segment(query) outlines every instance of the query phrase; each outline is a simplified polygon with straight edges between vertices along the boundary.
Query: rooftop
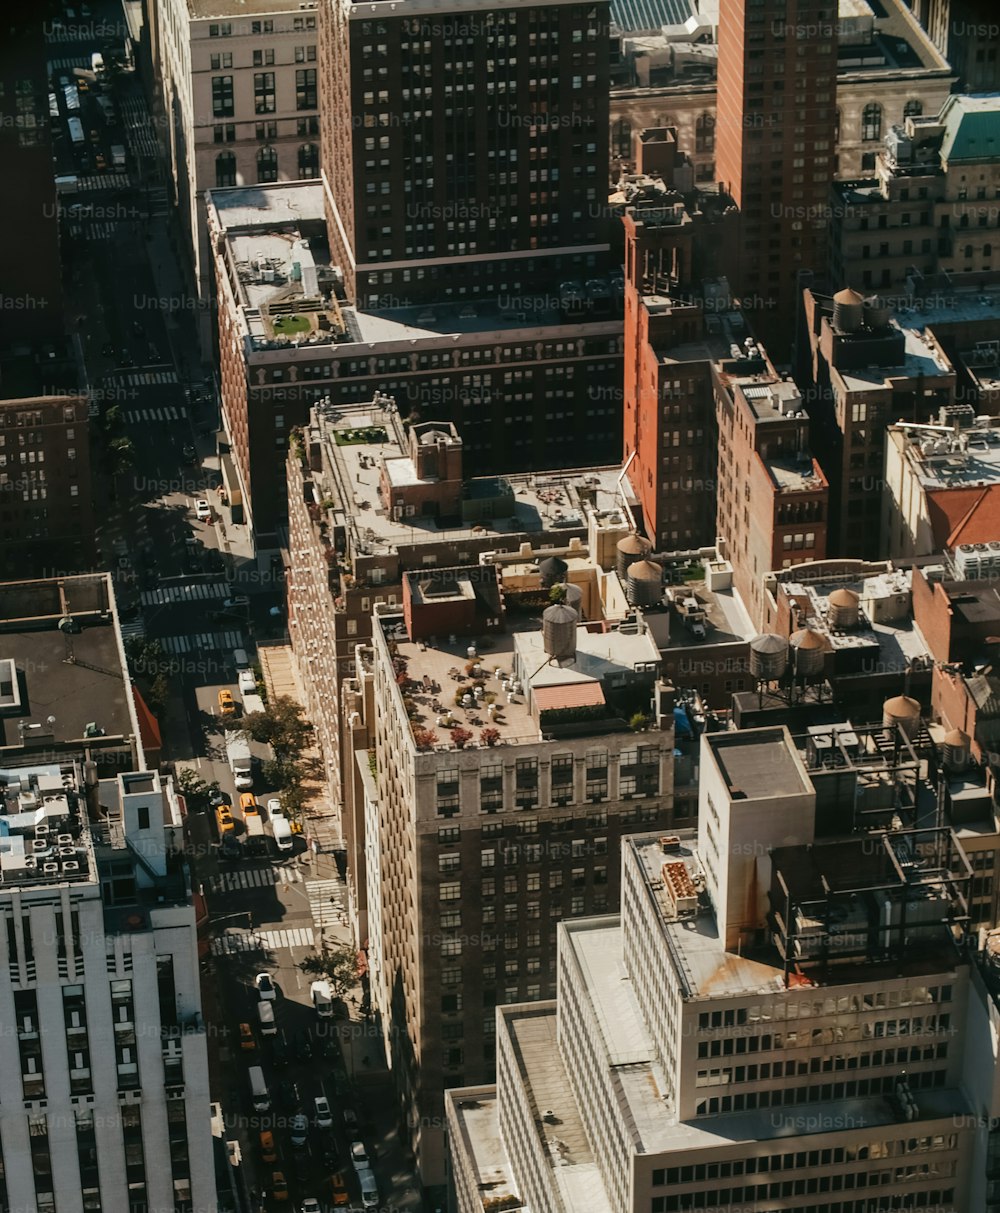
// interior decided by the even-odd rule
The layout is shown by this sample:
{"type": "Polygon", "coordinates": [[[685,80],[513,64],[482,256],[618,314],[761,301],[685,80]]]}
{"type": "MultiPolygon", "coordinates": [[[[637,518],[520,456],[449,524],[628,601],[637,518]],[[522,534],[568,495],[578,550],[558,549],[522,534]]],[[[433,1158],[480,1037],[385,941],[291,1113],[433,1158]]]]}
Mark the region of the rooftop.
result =
{"type": "Polygon", "coordinates": [[[889,367],[876,365],[869,368],[852,368],[838,367],[833,372],[844,384],[848,391],[863,391],[882,386],[896,379],[917,379],[932,380],[953,375],[953,367],[930,333],[925,332],[926,318],[903,311],[895,314],[890,322],[890,328],[903,333],[904,339],[904,358],[900,365],[889,367]]]}
{"type": "Polygon", "coordinates": [[[189,15],[194,19],[224,18],[252,15],[299,13],[316,9],[316,3],[304,3],[300,0],[187,0],[189,15]]]}
{"type": "Polygon", "coordinates": [[[684,597],[694,597],[705,613],[706,635],[698,638],[686,624],[680,612],[676,609],[645,613],[645,620],[660,650],[702,647],[708,645],[741,643],[750,639],[757,633],[738,593],[733,589],[710,590],[704,580],[688,581],[681,587],[676,587],[675,593],[680,590],[684,597]]]}
{"type": "Polygon", "coordinates": [[[813,789],[802,768],[796,752],[784,730],[755,730],[749,733],[723,733],[706,735],[707,743],[734,799],[739,792],[741,799],[762,799],[811,793],[813,789]]]}
{"type": "Polygon", "coordinates": [[[474,1170],[477,1186],[485,1198],[497,1198],[516,1194],[506,1153],[500,1138],[498,1115],[498,1098],[495,1086],[475,1088],[462,1088],[446,1090],[445,1097],[457,1124],[457,1132],[466,1160],[474,1170]]]}
{"type": "Polygon", "coordinates": [[[40,883],[93,881],[96,875],[80,771],[73,765],[47,764],[0,773],[0,888],[32,886],[40,883]]]}
{"type": "Polygon", "coordinates": [[[917,429],[901,424],[889,428],[905,438],[905,456],[913,473],[925,491],[1000,484],[1000,423],[989,420],[960,431],[948,426],[937,427],[936,432],[927,427],[917,429]]]}
{"type": "Polygon", "coordinates": [[[995,159],[1000,148],[1000,93],[982,94],[953,94],[947,98],[939,116],[945,130],[941,148],[941,159],[946,162],[971,162],[995,159]]]}
{"type": "MultiPolygon", "coordinates": [[[[334,406],[323,403],[313,411],[312,422],[316,436],[325,446],[327,466],[333,471],[334,483],[328,485],[321,473],[313,473],[320,500],[334,500],[334,524],[350,527],[355,536],[355,546],[364,554],[386,554],[426,543],[465,539],[480,541],[507,535],[549,536],[555,543],[568,543],[571,536],[586,534],[588,508],[610,511],[619,507],[619,466],[509,476],[504,478],[514,493],[514,514],[506,518],[480,517],[465,523],[460,519],[417,514],[397,518],[383,507],[379,492],[381,460],[388,460],[394,475],[412,474],[412,462],[404,456],[406,444],[398,409],[385,400],[367,405],[334,406]]],[[[496,486],[496,478],[472,478],[463,483],[471,498],[496,486]]]]}
{"type": "Polygon", "coordinates": [[[0,405],[4,401],[56,395],[61,397],[82,390],[79,371],[68,342],[53,341],[52,346],[35,348],[17,347],[0,352],[0,405]]]}
{"type": "Polygon", "coordinates": [[[121,641],[114,609],[110,576],[87,575],[59,580],[0,584],[0,661],[12,659],[19,673],[17,702],[9,701],[0,711],[0,744],[7,746],[64,746],[96,737],[139,737],[129,675],[123,664],[121,641]],[[74,619],[74,631],[59,630],[59,620],[68,617],[74,619]]]}
{"type": "Polygon", "coordinates": [[[578,1106],[572,1101],[565,1101],[565,1093],[571,1089],[557,1040],[557,1020],[554,1003],[503,1007],[500,1011],[509,1034],[533,1117],[534,1127],[542,1141],[551,1171],[551,1179],[567,1210],[585,1210],[589,1213],[611,1213],[612,1207],[606,1196],[597,1162],[591,1150],[578,1106]],[[543,1121],[541,1113],[559,1108],[557,1123],[543,1121]]]}

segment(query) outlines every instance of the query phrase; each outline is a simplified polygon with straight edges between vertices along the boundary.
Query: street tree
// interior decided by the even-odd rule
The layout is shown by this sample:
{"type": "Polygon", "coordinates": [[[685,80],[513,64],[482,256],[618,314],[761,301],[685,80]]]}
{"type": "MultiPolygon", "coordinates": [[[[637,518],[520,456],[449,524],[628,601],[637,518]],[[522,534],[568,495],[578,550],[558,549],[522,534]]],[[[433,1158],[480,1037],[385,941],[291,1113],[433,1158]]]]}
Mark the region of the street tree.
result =
{"type": "Polygon", "coordinates": [[[330,946],[325,945],[320,952],[301,961],[298,966],[303,973],[328,982],[334,997],[341,998],[355,987],[359,980],[356,950],[349,944],[337,944],[330,946]]]}
{"type": "Polygon", "coordinates": [[[312,730],[311,724],[303,719],[302,707],[291,697],[279,696],[267,704],[263,712],[252,713],[244,718],[243,726],[254,740],[270,743],[278,756],[297,756],[307,744],[312,730]]]}

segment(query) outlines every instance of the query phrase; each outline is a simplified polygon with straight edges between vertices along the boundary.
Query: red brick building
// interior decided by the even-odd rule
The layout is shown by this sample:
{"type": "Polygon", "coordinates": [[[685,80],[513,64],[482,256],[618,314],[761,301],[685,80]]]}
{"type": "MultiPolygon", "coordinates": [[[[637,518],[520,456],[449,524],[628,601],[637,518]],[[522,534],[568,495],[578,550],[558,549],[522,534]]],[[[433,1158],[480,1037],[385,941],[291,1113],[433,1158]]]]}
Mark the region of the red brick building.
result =
{"type": "Polygon", "coordinates": [[[716,124],[716,174],[740,209],[740,254],[733,271],[734,287],[759,334],[783,357],[790,343],[797,311],[797,274],[801,269],[825,269],[829,187],[835,173],[838,8],[835,0],[790,0],[779,8],[762,0],[721,0],[718,31],[718,82],[716,124]]]}

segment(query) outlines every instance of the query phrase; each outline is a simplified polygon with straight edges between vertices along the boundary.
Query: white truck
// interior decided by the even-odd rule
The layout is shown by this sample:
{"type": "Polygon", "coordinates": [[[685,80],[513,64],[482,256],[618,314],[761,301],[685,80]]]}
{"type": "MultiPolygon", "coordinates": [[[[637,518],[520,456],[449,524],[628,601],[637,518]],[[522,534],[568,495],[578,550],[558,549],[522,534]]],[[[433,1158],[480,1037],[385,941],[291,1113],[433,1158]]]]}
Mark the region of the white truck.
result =
{"type": "Polygon", "coordinates": [[[227,731],[226,736],[226,749],[228,761],[234,778],[235,786],[238,790],[243,791],[251,789],[253,785],[252,760],[249,741],[245,733],[238,731],[227,731]]]}
{"type": "Polygon", "coordinates": [[[254,713],[263,712],[265,709],[263,701],[260,696],[254,693],[248,693],[243,695],[243,711],[244,715],[249,715],[254,713]]]}
{"type": "Polygon", "coordinates": [[[277,1034],[277,1027],[275,1021],[273,1002],[262,1000],[258,1003],[257,1009],[260,1025],[261,1034],[265,1036],[277,1034]]]}
{"type": "Polygon", "coordinates": [[[270,1098],[262,1067],[254,1066],[249,1069],[248,1073],[251,1089],[253,1106],[256,1111],[264,1112],[270,1109],[270,1098]]]}
{"type": "Polygon", "coordinates": [[[318,1017],[323,1018],[331,1018],[333,1014],[333,1002],[332,993],[328,982],[319,980],[313,982],[311,986],[311,993],[312,1001],[318,1017]]]}
{"type": "Polygon", "coordinates": [[[284,817],[277,817],[272,820],[273,837],[278,851],[291,851],[293,847],[293,839],[289,821],[284,817]]]}

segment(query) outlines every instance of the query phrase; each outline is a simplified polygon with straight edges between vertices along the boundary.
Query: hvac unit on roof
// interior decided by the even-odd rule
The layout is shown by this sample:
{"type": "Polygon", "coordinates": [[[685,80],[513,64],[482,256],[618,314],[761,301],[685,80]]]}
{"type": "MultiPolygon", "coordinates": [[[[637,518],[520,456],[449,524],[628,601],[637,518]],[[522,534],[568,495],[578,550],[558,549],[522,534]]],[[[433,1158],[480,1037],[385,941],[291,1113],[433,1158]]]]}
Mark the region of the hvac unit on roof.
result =
{"type": "Polygon", "coordinates": [[[74,841],[73,835],[69,833],[59,833],[56,837],[56,843],[63,846],[68,845],[72,845],[74,841]]]}
{"type": "Polygon", "coordinates": [[[55,862],[47,862],[42,865],[42,872],[46,875],[51,875],[58,874],[60,870],[60,865],[55,862]]]}
{"type": "Polygon", "coordinates": [[[24,868],[27,870],[35,870],[37,867],[37,860],[33,857],[29,856],[24,859],[24,868]]]}
{"type": "Polygon", "coordinates": [[[63,863],[62,870],[65,873],[75,873],[81,871],[81,864],[77,861],[74,860],[63,863]]]}
{"type": "Polygon", "coordinates": [[[60,857],[75,857],[77,851],[72,847],[59,847],[56,854],[60,857]]]}

